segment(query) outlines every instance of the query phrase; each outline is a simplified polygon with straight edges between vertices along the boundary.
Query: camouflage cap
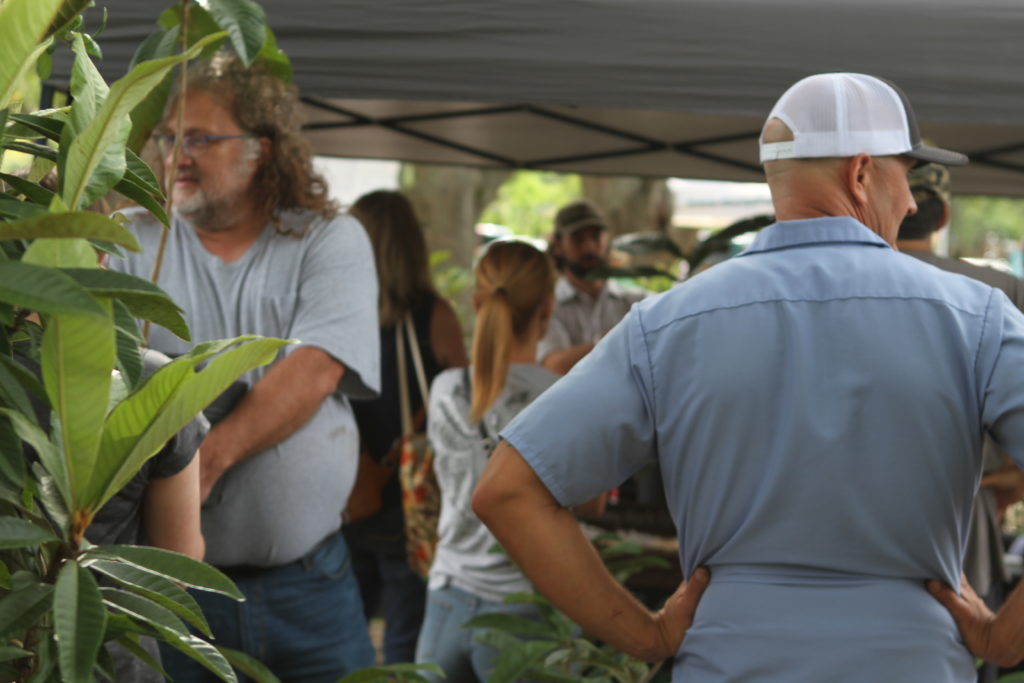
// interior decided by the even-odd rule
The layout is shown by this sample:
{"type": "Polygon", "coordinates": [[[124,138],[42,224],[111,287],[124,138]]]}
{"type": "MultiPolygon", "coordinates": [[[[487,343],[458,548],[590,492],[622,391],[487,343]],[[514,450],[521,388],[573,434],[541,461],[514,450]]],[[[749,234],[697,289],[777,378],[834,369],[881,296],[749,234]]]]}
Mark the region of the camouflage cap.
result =
{"type": "Polygon", "coordinates": [[[932,196],[937,197],[947,205],[951,204],[950,181],[950,173],[946,166],[935,163],[927,163],[914,168],[908,173],[908,180],[915,202],[920,202],[932,196]]]}
{"type": "Polygon", "coordinates": [[[598,206],[587,200],[578,200],[562,207],[555,216],[555,235],[559,237],[572,233],[580,229],[591,226],[607,229],[606,221],[598,206]]]}

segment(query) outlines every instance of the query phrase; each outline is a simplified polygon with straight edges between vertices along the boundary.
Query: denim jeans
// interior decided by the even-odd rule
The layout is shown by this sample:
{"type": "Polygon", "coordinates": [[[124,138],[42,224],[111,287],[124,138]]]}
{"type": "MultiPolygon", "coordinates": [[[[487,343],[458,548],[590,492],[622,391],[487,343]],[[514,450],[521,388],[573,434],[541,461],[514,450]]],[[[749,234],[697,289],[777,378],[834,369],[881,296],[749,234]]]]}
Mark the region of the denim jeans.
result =
{"type": "MultiPolygon", "coordinates": [[[[341,534],[336,533],[304,558],[283,566],[237,573],[232,577],[246,598],[244,603],[201,590],[192,592],[207,619],[218,644],[245,652],[264,663],[284,682],[333,683],[346,674],[374,665],[374,651],[369,636],[356,580],[352,571],[348,549],[341,534]]],[[[219,680],[193,660],[173,649],[162,645],[161,652],[166,670],[176,682],[194,683],[219,680]]]]}
{"type": "Polygon", "coordinates": [[[480,614],[499,612],[539,620],[540,616],[535,606],[527,604],[510,605],[483,599],[449,584],[441,589],[429,589],[424,620],[416,650],[416,663],[436,663],[445,673],[447,679],[440,679],[426,673],[427,678],[438,683],[442,681],[468,683],[487,681],[494,668],[498,653],[492,647],[476,642],[476,637],[486,629],[466,629],[462,626],[470,619],[480,614]]]}
{"type": "Polygon", "coordinates": [[[426,581],[410,568],[406,554],[404,533],[401,532],[401,518],[399,514],[399,533],[389,535],[364,522],[344,525],[343,529],[351,554],[354,571],[358,580],[365,613],[368,620],[375,615],[383,615],[385,622],[384,645],[384,660],[387,664],[414,661],[416,646],[424,614],[426,595],[426,581]]]}

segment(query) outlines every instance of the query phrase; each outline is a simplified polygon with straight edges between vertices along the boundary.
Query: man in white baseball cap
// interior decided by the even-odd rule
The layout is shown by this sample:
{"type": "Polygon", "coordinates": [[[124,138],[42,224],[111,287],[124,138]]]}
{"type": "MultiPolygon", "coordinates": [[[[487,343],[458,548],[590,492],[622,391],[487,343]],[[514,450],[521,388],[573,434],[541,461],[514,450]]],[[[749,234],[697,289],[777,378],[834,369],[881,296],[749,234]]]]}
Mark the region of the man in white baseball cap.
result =
{"type": "Polygon", "coordinates": [[[1024,656],[1024,593],[1012,597],[1007,613],[994,617],[940,586],[960,584],[962,551],[981,465],[981,435],[990,432],[1020,464],[1024,458],[1024,317],[1000,291],[902,255],[891,247],[902,218],[915,210],[906,174],[918,160],[966,163],[962,155],[921,145],[912,111],[895,85],[860,74],[822,74],[800,81],[782,96],[763,128],[762,155],[778,218],[740,255],[635,306],[586,358],[507,426],[477,488],[473,507],[540,590],[595,637],[649,661],[674,656],[673,680],[690,683],[918,681],[964,683],[975,679],[974,661],[950,613],[929,592],[941,597],[958,620],[974,653],[1006,661],[1024,656]],[[639,604],[611,578],[566,509],[609,489],[652,461],[660,464],[670,510],[678,529],[681,566],[688,580],[658,613],[639,604]]]}

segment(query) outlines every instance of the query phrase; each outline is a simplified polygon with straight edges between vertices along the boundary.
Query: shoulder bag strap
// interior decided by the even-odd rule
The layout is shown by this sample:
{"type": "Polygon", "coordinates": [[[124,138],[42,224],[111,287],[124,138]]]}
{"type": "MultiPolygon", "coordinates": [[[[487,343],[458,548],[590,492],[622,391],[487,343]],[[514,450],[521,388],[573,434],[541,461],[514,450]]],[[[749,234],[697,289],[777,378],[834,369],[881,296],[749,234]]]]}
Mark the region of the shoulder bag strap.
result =
{"type": "Polygon", "coordinates": [[[407,377],[405,345],[402,333],[403,321],[398,321],[395,326],[397,357],[397,364],[399,391],[399,397],[402,431],[403,437],[409,437],[413,432],[413,422],[411,412],[411,404],[407,377]]]}
{"type": "Polygon", "coordinates": [[[414,367],[420,390],[423,404],[425,407],[429,405],[429,388],[427,384],[421,355],[413,321],[410,311],[407,311],[404,320],[405,328],[413,358],[414,367]]]}

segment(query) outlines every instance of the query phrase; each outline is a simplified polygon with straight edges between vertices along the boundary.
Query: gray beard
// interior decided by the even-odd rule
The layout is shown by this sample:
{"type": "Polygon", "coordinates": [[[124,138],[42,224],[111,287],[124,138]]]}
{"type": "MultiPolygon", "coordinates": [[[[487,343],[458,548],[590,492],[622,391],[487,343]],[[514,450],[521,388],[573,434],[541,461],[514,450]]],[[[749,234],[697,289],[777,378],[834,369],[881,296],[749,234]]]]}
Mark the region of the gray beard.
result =
{"type": "Polygon", "coordinates": [[[174,210],[194,226],[209,232],[217,232],[229,229],[230,225],[229,221],[224,219],[231,208],[218,203],[209,202],[202,193],[196,193],[184,201],[175,204],[174,210]]]}

